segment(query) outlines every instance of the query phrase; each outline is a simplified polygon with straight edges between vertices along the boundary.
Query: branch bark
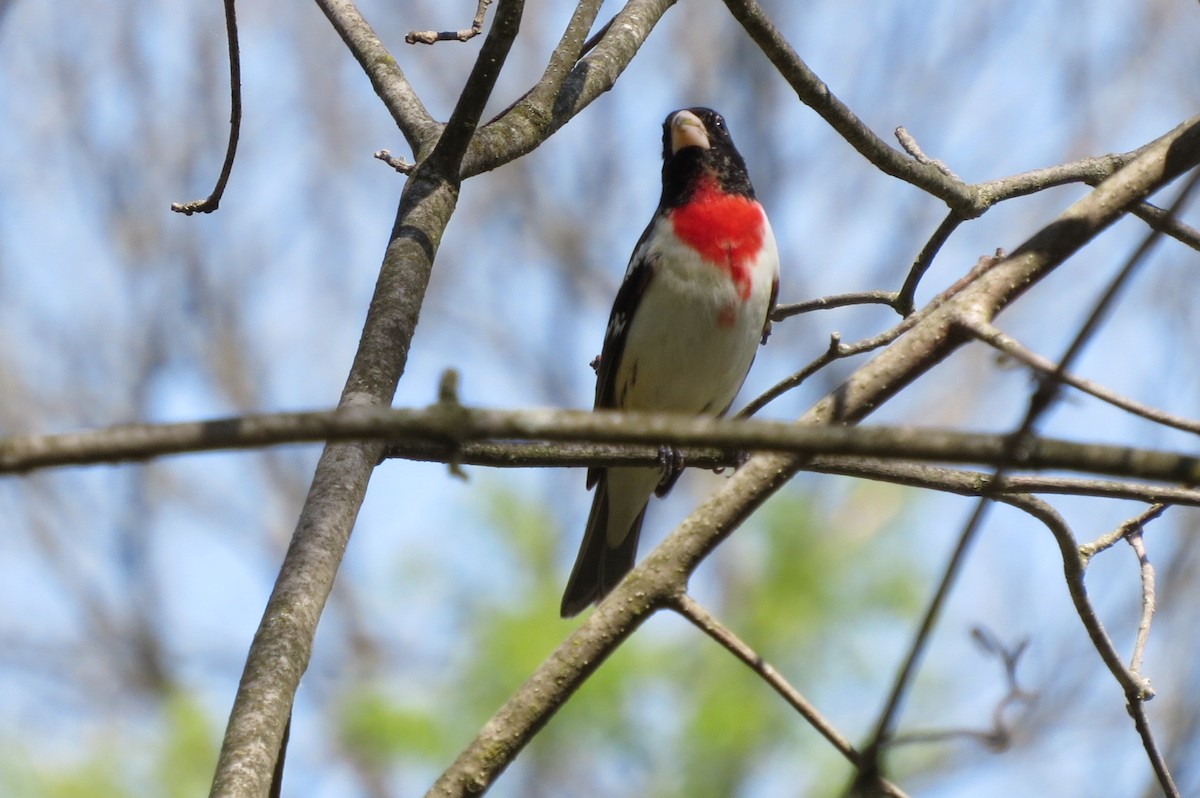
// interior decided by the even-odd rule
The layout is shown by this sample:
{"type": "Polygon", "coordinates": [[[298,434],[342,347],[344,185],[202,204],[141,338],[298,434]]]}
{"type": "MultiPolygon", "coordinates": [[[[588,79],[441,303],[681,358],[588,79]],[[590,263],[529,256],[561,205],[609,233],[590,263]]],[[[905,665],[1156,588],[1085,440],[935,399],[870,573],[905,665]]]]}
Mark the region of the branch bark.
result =
{"type": "MultiPolygon", "coordinates": [[[[210,794],[214,798],[259,798],[268,794],[298,683],[310,660],[316,627],[329,594],[372,471],[383,450],[381,441],[328,444],[320,459],[294,535],[248,655],[223,742],[210,794]]],[[[338,406],[344,408],[390,404],[404,367],[440,240],[457,202],[462,155],[517,32],[524,0],[502,0],[471,75],[472,86],[463,93],[447,127],[451,134],[435,147],[428,163],[417,167],[405,186],[360,343],[338,406]]],[[[378,41],[352,4],[343,0],[321,0],[324,8],[338,11],[330,17],[362,63],[364,57],[377,59],[364,64],[377,89],[395,92],[384,97],[406,136],[424,136],[420,104],[395,64],[377,52],[378,41]]]]}

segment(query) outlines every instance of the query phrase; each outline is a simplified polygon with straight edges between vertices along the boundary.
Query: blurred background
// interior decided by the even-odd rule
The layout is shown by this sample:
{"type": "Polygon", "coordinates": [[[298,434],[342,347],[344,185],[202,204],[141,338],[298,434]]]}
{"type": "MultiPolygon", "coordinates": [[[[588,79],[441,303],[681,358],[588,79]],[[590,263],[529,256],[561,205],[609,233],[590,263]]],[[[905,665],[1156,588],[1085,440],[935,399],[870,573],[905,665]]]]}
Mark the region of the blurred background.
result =
{"type": "MultiPolygon", "coordinates": [[[[209,191],[223,156],[229,110],[222,5],[161,0],[0,1],[0,434],[47,433],[141,420],[173,421],[258,411],[328,408],[336,402],[355,347],[404,179],[370,156],[380,147],[411,156],[369,84],[315,5],[264,0],[240,6],[245,115],[237,164],[219,212],[185,219],[167,207],[209,191]]],[[[670,109],[703,103],[723,111],[771,216],[784,258],[781,302],[867,289],[894,289],[947,210],[937,201],[876,171],[800,103],[719,2],[694,0],[671,10],[616,86],[530,156],[468,182],[441,250],[397,405],[428,404],[444,367],[462,371],[462,401],[488,407],[591,407],[593,358],[630,251],[658,200],[660,123],[670,109]]],[[[189,455],[142,465],[62,469],[0,479],[0,795],[44,798],[205,795],[242,665],[320,450],[297,445],[258,453],[189,455]]],[[[376,471],[299,694],[284,794],[306,798],[419,795],[531,669],[574,627],[556,612],[590,500],[581,470],[470,471],[465,483],[439,465],[387,462],[376,471]]],[[[976,181],[1142,145],[1200,108],[1200,6],[1182,0],[1010,3],[764,0],[778,27],[829,87],[885,139],[898,124],[967,181],[976,181]]],[[[902,719],[901,730],[986,729],[1007,687],[1001,665],[971,641],[977,625],[1010,647],[1029,639],[1018,676],[1035,700],[1007,712],[1012,744],[999,754],[961,737],[893,752],[894,777],[916,796],[1158,795],[1119,689],[1088,642],[1064,589],[1058,552],[1048,532],[1025,515],[996,507],[961,579],[902,719]]],[[[840,478],[802,474],[714,554],[693,579],[694,594],[768,658],[852,740],[864,740],[972,501],[840,478]]],[[[666,613],[649,621],[558,715],[494,787],[494,796],[756,796],[840,794],[849,767],[745,667],[666,613]]],[[[1200,416],[1196,253],[1168,240],[1158,247],[1080,362],[1077,372],[1173,413],[1200,416]]],[[[1174,508],[1146,531],[1159,605],[1144,670],[1159,694],[1149,711],[1183,794],[1200,794],[1199,556],[1195,512],[1174,508]]],[[[880,410],[872,421],[1008,431],[1024,412],[1030,376],[971,345],[880,410]]],[[[999,325],[1045,356],[1057,357],[1146,228],[1133,218],[1117,224],[1002,316],[999,325]]],[[[446,119],[482,41],[406,47],[408,30],[467,27],[474,2],[359,2],[436,118],[446,119]]],[[[1088,189],[1076,185],[1005,203],[955,232],[917,293],[920,305],[998,247],[1012,249],[1088,189]]],[[[775,325],[738,405],[818,356],[835,330],[848,342],[892,325],[890,309],[862,307],[806,315],[775,325]]],[[[1188,449],[1195,442],[1072,394],[1049,415],[1043,431],[1068,438],[1188,449]]],[[[533,0],[490,110],[497,113],[536,80],[573,7],[566,1],[533,0]]],[[[1115,642],[1128,653],[1141,609],[1136,557],[1123,545],[1094,561],[1088,585],[1115,642]]],[[[643,553],[724,477],[695,472],[649,512],[643,553]]],[[[1050,497],[1085,541],[1144,509],[1128,502],[1050,497]]],[[[792,419],[856,366],[841,361],[761,414],[792,419]]]]}

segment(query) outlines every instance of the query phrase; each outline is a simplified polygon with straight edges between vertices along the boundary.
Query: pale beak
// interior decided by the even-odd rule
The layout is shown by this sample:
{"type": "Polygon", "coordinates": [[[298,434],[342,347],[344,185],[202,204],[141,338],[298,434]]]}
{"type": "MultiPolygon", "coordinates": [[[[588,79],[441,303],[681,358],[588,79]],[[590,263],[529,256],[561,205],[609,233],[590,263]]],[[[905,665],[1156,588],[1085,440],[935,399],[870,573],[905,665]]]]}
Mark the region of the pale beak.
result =
{"type": "Polygon", "coordinates": [[[687,147],[698,147],[707,150],[710,146],[708,134],[702,121],[695,114],[685,110],[675,114],[670,123],[672,155],[687,147]]]}

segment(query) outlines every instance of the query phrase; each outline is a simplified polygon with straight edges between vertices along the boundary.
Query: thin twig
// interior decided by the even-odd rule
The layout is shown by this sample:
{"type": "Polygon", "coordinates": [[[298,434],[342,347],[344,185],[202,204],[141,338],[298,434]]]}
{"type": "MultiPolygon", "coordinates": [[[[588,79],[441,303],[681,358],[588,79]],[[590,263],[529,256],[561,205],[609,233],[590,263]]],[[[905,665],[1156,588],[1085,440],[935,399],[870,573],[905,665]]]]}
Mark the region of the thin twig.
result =
{"type": "Polygon", "coordinates": [[[951,211],[928,240],[911,267],[904,283],[896,298],[894,306],[899,314],[906,317],[913,312],[916,291],[920,281],[932,263],[937,254],[950,236],[966,219],[958,213],[951,211]]]}
{"type": "Polygon", "coordinates": [[[750,418],[772,401],[798,386],[829,364],[842,357],[843,346],[840,341],[840,335],[836,332],[831,334],[829,346],[822,354],[799,371],[785,378],[752,400],[736,414],[735,418],[750,418]]]}
{"type": "Polygon", "coordinates": [[[879,304],[894,306],[898,296],[898,292],[878,290],[825,296],[805,301],[777,306],[771,314],[771,321],[778,322],[793,316],[814,311],[831,309],[864,304],[879,304]]]}
{"type": "Polygon", "coordinates": [[[1085,565],[1097,554],[1110,548],[1130,535],[1141,530],[1148,522],[1160,516],[1166,509],[1166,503],[1155,503],[1142,513],[1122,523],[1114,530],[1101,536],[1093,541],[1079,546],[1079,555],[1084,561],[1085,565]]]}
{"type": "Polygon", "coordinates": [[[1134,722],[1137,731],[1165,798],[1183,798],[1168,767],[1165,759],[1155,740],[1145,708],[1145,703],[1142,699],[1128,702],[1127,710],[1134,722]]]}
{"type": "MultiPolygon", "coordinates": [[[[772,401],[798,386],[818,371],[833,361],[866,353],[889,345],[944,304],[998,261],[998,257],[984,257],[965,276],[959,279],[918,312],[907,311],[901,314],[905,317],[896,325],[876,335],[848,344],[843,344],[838,333],[831,333],[830,343],[825,352],[798,372],[785,378],[751,401],[736,416],[740,418],[752,416],[772,401]]],[[[865,292],[854,296],[861,298],[872,297],[896,296],[895,303],[888,303],[897,308],[904,299],[902,295],[890,295],[886,292],[865,292]]]]}
{"type": "Polygon", "coordinates": [[[434,31],[411,31],[405,37],[405,42],[411,45],[419,43],[429,45],[442,41],[454,41],[465,42],[481,34],[487,7],[491,4],[492,0],[478,0],[476,13],[469,28],[455,31],[438,32],[434,31]]]}
{"type": "Polygon", "coordinates": [[[919,146],[915,139],[902,125],[895,129],[894,133],[902,148],[910,155],[920,163],[932,165],[937,168],[945,175],[956,180],[961,180],[944,162],[928,157],[919,146]]]}
{"type": "Polygon", "coordinates": [[[385,163],[390,166],[399,173],[407,175],[412,173],[416,169],[416,164],[407,161],[401,156],[394,156],[390,151],[383,149],[374,153],[373,157],[385,163]]]}
{"type": "Polygon", "coordinates": [[[316,0],[317,4],[332,24],[371,82],[374,90],[388,110],[418,161],[425,157],[438,140],[443,126],[431,116],[397,62],[356,6],[354,0],[316,0]]]}
{"type": "MultiPolygon", "coordinates": [[[[925,652],[930,637],[973,542],[991,506],[989,491],[985,489],[964,528],[923,615],[920,623],[878,718],[868,744],[864,749],[865,760],[857,775],[856,785],[860,790],[865,786],[874,786],[882,776],[882,750],[893,738],[898,713],[925,652]]],[[[996,482],[1003,478],[1003,469],[998,468],[994,475],[996,482]]]]}
{"type": "MultiPolygon", "coordinates": [[[[1062,382],[1102,401],[1138,416],[1162,425],[1193,433],[1200,434],[1200,422],[1173,415],[1123,396],[1092,381],[1064,372],[1060,377],[1062,382]]],[[[990,322],[977,318],[968,317],[963,320],[963,327],[980,340],[992,346],[999,351],[1046,375],[1053,374],[1056,368],[1054,362],[1031,351],[990,322]]]]}
{"type": "Polygon", "coordinates": [[[1142,587],[1142,611],[1131,657],[1130,671],[1141,674],[1145,650],[1152,621],[1156,606],[1155,587],[1155,572],[1146,552],[1143,534],[1140,528],[1126,537],[1138,560],[1142,587]]]}
{"type": "MultiPolygon", "coordinates": [[[[1008,476],[999,481],[994,480],[993,474],[910,462],[887,461],[854,457],[816,457],[804,469],[809,471],[883,481],[912,487],[945,490],[948,479],[962,486],[961,495],[977,496],[987,489],[999,495],[1041,493],[1123,499],[1153,503],[1166,503],[1185,506],[1200,506],[1200,489],[1149,485],[1138,483],[1082,478],[1029,476],[1008,476]]],[[[622,461],[622,465],[654,465],[653,450],[647,449],[645,459],[635,463],[622,461]]],[[[704,451],[697,451],[697,457],[704,457],[704,451]]],[[[691,454],[687,454],[688,464],[693,462],[691,454]]]]}
{"type": "MultiPolygon", "coordinates": [[[[1065,376],[1070,370],[1075,360],[1107,315],[1123,288],[1163,235],[1162,230],[1156,229],[1149,232],[1107,287],[1053,371],[1041,380],[1041,384],[1031,400],[1029,411],[1021,432],[1031,428],[1039,416],[1056,400],[1065,376]]],[[[1173,202],[1169,212],[1172,217],[1176,217],[1200,179],[1200,170],[1195,170],[1173,202]]]]}
{"type": "MultiPolygon", "coordinates": [[[[667,606],[686,619],[729,652],[759,676],[791,706],[820,734],[849,761],[857,766],[860,760],[860,756],[848,739],[841,735],[826,718],[767,661],[733,632],[722,624],[690,596],[685,593],[671,599],[667,606]]],[[[882,795],[900,798],[906,795],[899,787],[889,782],[884,782],[882,795]]]]}
{"type": "Polygon", "coordinates": [[[240,56],[235,8],[235,0],[224,0],[224,5],[230,72],[231,114],[227,149],[222,167],[213,191],[204,199],[181,203],[176,202],[171,204],[171,210],[190,216],[195,213],[210,213],[217,210],[232,170],[239,138],[242,113],[240,66],[240,56]]]}

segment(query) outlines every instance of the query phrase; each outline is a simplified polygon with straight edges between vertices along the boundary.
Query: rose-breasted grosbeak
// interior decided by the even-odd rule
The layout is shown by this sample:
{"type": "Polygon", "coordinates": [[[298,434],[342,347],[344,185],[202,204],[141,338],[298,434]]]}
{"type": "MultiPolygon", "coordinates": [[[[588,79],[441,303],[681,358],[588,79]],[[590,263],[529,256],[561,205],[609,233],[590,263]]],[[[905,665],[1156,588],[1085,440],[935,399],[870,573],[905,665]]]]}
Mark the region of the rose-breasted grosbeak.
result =
{"type": "MultiPolygon", "coordinates": [[[[694,108],[672,112],[664,122],[662,192],[658,208],[635,249],[613,305],[597,370],[595,408],[720,415],[726,412],[745,379],[760,342],[765,342],[778,285],[779,256],[773,233],[722,117],[710,108],[694,108]]],[[[633,567],[638,539],[650,495],[666,495],[679,472],[640,467],[589,468],[586,485],[597,489],[581,547],[562,600],[561,615],[567,618],[605,597],[633,567]]]]}

